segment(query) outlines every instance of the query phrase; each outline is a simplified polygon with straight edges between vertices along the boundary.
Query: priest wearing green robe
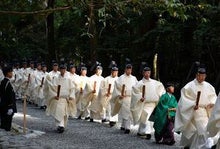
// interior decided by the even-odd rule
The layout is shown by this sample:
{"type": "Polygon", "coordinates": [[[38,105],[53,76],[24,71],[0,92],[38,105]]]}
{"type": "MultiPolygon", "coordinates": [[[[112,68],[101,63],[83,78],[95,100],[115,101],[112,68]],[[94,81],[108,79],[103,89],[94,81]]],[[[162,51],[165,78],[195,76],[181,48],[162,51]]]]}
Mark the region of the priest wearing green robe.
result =
{"type": "Polygon", "coordinates": [[[155,110],[154,123],[153,128],[154,126],[155,132],[155,137],[156,143],[166,144],[168,145],[172,145],[175,143],[174,136],[173,127],[174,129],[174,121],[175,113],[177,105],[177,101],[174,95],[173,96],[174,90],[174,85],[170,83],[167,83],[166,88],[166,93],[162,95],[157,106],[155,110]]]}

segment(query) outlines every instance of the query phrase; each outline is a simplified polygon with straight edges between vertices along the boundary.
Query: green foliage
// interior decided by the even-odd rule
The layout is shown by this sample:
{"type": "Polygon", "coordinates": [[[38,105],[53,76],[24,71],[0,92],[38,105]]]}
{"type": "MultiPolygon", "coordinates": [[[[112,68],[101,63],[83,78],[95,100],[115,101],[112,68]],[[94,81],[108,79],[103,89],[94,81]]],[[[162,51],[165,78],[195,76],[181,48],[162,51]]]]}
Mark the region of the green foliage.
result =
{"type": "MultiPolygon", "coordinates": [[[[196,1],[174,0],[94,0],[60,0],[55,2],[55,7],[71,6],[71,9],[54,12],[54,22],[55,32],[54,36],[55,42],[55,49],[59,58],[64,57],[74,60],[78,63],[82,60],[89,65],[91,62],[91,57],[92,53],[97,53],[98,60],[102,62],[104,66],[108,66],[110,60],[115,59],[123,71],[124,59],[129,56],[135,65],[135,69],[134,73],[140,77],[139,70],[140,61],[147,61],[151,67],[154,54],[158,52],[160,74],[161,80],[176,80],[185,83],[191,64],[195,61],[199,61],[206,64],[211,74],[208,80],[215,82],[214,76],[219,75],[216,70],[220,68],[219,52],[220,44],[220,13],[219,2],[202,0],[196,1]]],[[[11,59],[16,55],[19,59],[37,56],[45,58],[48,53],[46,40],[47,38],[45,21],[48,14],[25,15],[0,15],[0,49],[1,59],[5,58],[11,59]]],[[[2,0],[0,3],[0,10],[8,11],[29,12],[47,9],[44,0],[33,1],[29,0],[18,0],[14,1],[8,0],[2,0]]]]}

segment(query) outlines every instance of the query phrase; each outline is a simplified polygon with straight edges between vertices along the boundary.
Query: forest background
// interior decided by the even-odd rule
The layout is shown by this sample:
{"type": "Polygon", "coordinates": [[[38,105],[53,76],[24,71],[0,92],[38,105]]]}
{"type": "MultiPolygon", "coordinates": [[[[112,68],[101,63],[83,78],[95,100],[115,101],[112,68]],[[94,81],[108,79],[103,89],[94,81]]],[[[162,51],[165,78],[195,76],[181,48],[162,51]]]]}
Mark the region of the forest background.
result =
{"type": "Polygon", "coordinates": [[[72,61],[77,65],[83,62],[89,69],[97,61],[101,62],[104,69],[104,77],[110,73],[109,65],[112,60],[116,61],[120,70],[119,75],[123,73],[126,61],[130,59],[134,69],[133,74],[141,80],[141,64],[145,63],[152,68],[153,72],[152,77],[165,83],[169,81],[175,82],[178,93],[181,88],[195,77],[196,64],[201,63],[207,70],[207,81],[214,85],[217,94],[220,88],[220,0],[0,0],[0,61],[4,62],[8,61],[13,62],[17,61],[21,62],[27,60],[44,61],[50,68],[52,60],[60,61],[64,57],[67,62],[72,61]]]}

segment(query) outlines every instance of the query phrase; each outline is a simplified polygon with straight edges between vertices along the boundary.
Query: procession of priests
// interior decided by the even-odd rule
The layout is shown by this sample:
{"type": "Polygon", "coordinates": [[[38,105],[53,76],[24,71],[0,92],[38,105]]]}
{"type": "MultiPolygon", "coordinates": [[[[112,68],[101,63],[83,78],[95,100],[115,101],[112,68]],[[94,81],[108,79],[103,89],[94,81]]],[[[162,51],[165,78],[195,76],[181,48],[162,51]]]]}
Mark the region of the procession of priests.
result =
{"type": "MultiPolygon", "coordinates": [[[[48,116],[52,116],[54,120],[54,127],[58,133],[63,133],[68,126],[68,119],[72,118],[80,120],[87,120],[91,122],[95,122],[99,121],[104,124],[107,124],[110,128],[118,124],[120,125],[120,131],[126,135],[130,133],[134,126],[138,126],[137,136],[143,139],[149,140],[154,136],[156,144],[162,144],[171,145],[175,144],[175,134],[181,136],[180,145],[190,149],[220,148],[220,93],[217,97],[214,87],[206,81],[207,72],[205,67],[197,67],[194,79],[187,83],[181,90],[179,100],[174,96],[175,86],[172,82],[163,83],[155,79],[151,78],[151,68],[145,65],[141,71],[142,79],[138,80],[133,74],[133,64],[127,63],[122,70],[122,74],[118,76],[119,70],[116,63],[107,68],[103,68],[100,62],[96,62],[91,71],[91,77],[87,73],[87,68],[84,63],[78,67],[72,63],[69,64],[53,62],[51,66],[52,70],[48,72],[47,66],[43,63],[37,63],[31,61],[29,63],[23,62],[21,67],[19,62],[13,65],[13,75],[10,81],[15,93],[16,100],[26,101],[44,110],[48,116]],[[107,77],[103,76],[103,71],[106,71],[107,77]]],[[[4,79],[1,67],[0,72],[0,81],[4,79]]]]}

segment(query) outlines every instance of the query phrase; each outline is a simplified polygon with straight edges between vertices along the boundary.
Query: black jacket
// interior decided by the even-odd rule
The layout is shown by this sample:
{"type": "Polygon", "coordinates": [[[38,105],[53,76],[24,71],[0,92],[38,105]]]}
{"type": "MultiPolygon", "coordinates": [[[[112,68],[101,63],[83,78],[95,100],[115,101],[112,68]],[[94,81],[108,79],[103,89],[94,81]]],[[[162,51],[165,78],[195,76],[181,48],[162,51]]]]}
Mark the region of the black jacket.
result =
{"type": "Polygon", "coordinates": [[[1,82],[0,87],[0,112],[7,113],[8,109],[13,109],[13,113],[16,113],[17,111],[16,104],[15,93],[13,88],[11,84],[9,79],[8,78],[4,78],[1,82]]]}

